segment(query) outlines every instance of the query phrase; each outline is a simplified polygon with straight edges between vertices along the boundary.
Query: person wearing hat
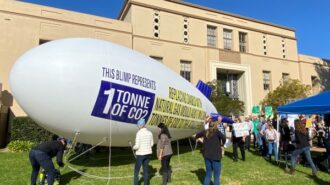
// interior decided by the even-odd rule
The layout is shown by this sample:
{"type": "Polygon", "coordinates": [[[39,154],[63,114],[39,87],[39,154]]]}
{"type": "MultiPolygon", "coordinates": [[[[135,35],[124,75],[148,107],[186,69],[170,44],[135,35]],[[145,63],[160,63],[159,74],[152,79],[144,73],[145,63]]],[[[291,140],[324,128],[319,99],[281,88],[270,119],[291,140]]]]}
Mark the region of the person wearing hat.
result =
{"type": "Polygon", "coordinates": [[[173,153],[171,145],[171,136],[167,127],[164,123],[159,123],[158,126],[159,130],[157,146],[157,154],[158,160],[161,160],[161,167],[160,172],[163,178],[163,183],[161,184],[165,185],[169,182],[171,181],[171,174],[172,172],[170,166],[170,161],[173,153]]]}
{"type": "Polygon", "coordinates": [[[63,167],[64,163],[62,162],[63,154],[67,144],[67,142],[65,138],[58,138],[60,139],[54,141],[50,141],[42,143],[34,148],[29,152],[29,157],[32,167],[31,181],[31,185],[35,185],[40,167],[40,166],[46,171],[47,177],[47,181],[49,185],[53,185],[55,176],[56,170],[52,161],[52,158],[56,156],[58,166],[63,167]]]}
{"type": "Polygon", "coordinates": [[[137,123],[139,130],[136,135],[135,144],[133,147],[133,150],[136,150],[136,161],[134,171],[134,185],[138,185],[139,176],[138,176],[141,166],[142,164],[143,166],[143,171],[144,185],[148,185],[149,183],[148,170],[148,166],[152,152],[152,147],[154,143],[152,134],[145,126],[145,121],[144,119],[140,119],[137,123]]]}

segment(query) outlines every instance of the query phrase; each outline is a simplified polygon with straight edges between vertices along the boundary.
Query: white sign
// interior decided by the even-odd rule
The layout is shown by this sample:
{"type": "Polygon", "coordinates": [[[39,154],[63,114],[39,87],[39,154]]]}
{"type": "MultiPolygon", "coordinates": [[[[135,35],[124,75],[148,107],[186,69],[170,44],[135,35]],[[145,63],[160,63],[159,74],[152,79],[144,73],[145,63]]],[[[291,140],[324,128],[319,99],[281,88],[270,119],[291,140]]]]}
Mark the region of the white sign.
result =
{"type": "Polygon", "coordinates": [[[233,126],[234,133],[235,137],[241,137],[249,135],[249,127],[247,123],[245,122],[243,123],[234,123],[233,126]]]}

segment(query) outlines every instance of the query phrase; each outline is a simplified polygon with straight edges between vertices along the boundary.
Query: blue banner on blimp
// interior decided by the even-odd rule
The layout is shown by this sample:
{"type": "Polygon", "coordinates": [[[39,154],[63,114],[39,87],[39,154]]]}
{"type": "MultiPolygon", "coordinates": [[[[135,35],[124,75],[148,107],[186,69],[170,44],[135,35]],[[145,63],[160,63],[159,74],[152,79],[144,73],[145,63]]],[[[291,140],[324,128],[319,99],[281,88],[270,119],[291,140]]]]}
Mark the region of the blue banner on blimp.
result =
{"type": "Polygon", "coordinates": [[[92,116],[123,122],[135,124],[139,119],[143,118],[148,121],[151,113],[155,98],[155,94],[145,91],[127,86],[120,84],[115,83],[101,80],[100,88],[96,102],[92,112],[92,116]]]}
{"type": "Polygon", "coordinates": [[[99,92],[93,109],[91,115],[97,117],[132,124],[136,124],[138,120],[142,118],[146,120],[147,124],[152,126],[156,126],[161,122],[165,123],[170,128],[185,128],[189,129],[202,128],[204,119],[206,113],[202,106],[201,98],[194,96],[188,93],[164,84],[167,96],[163,97],[159,96],[156,92],[156,81],[117,69],[102,67],[102,75],[105,79],[101,81],[99,92]],[[133,85],[149,89],[155,93],[149,92],[126,85],[133,85]]]}

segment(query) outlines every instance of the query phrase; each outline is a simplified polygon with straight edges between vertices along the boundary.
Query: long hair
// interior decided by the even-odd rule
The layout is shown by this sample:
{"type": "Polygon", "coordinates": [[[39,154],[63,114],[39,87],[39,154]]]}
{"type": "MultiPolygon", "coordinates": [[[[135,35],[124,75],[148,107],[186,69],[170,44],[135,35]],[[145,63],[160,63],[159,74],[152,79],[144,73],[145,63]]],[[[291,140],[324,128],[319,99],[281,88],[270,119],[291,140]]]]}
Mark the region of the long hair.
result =
{"type": "Polygon", "coordinates": [[[215,121],[213,121],[209,123],[209,127],[206,132],[206,138],[208,138],[212,137],[215,132],[216,132],[218,128],[217,127],[217,122],[215,121]]]}
{"type": "Polygon", "coordinates": [[[274,128],[274,126],[270,123],[268,123],[268,128],[269,130],[273,130],[274,128]]]}
{"type": "Polygon", "coordinates": [[[162,129],[161,130],[158,136],[158,139],[160,139],[161,135],[164,134],[168,136],[168,138],[172,138],[171,137],[170,133],[167,127],[164,123],[159,123],[158,126],[158,128],[162,129]]]}
{"type": "Polygon", "coordinates": [[[306,131],[305,125],[300,122],[302,121],[298,119],[297,118],[294,122],[296,132],[303,134],[308,134],[307,129],[306,131]]]}

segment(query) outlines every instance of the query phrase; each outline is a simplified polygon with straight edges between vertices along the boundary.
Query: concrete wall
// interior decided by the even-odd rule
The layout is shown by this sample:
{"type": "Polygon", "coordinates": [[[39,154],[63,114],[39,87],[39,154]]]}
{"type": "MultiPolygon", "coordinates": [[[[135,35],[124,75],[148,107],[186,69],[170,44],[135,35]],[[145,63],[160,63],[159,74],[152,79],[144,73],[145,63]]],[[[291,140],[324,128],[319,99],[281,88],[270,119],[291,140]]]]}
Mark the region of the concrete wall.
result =
{"type": "MultiPolygon", "coordinates": [[[[0,81],[3,85],[3,90],[7,90],[10,95],[10,88],[8,82],[9,73],[12,66],[19,56],[31,48],[39,45],[40,40],[51,40],[69,37],[84,37],[97,38],[114,42],[141,52],[149,56],[161,57],[163,64],[178,73],[180,72],[180,60],[191,61],[192,68],[191,75],[191,81],[194,85],[198,80],[209,81],[213,80],[216,72],[212,67],[221,66],[232,66],[237,69],[241,69],[247,74],[241,82],[246,84],[242,86],[252,90],[243,96],[251,104],[258,104],[268,92],[263,90],[263,70],[271,71],[271,89],[275,89],[279,84],[283,73],[289,73],[291,78],[300,79],[303,83],[311,85],[311,76],[317,76],[320,80],[320,87],[318,91],[329,88],[329,64],[320,58],[302,55],[298,55],[297,48],[297,41],[295,37],[295,31],[292,29],[228,13],[193,5],[178,1],[164,0],[129,0],[124,7],[119,20],[115,20],[27,3],[11,0],[0,0],[0,81]],[[215,26],[217,30],[216,47],[207,47],[207,25],[215,26]],[[232,29],[232,51],[224,50],[223,29],[232,29]],[[239,32],[247,33],[247,52],[242,54],[239,50],[239,32]],[[154,15],[156,11],[159,15],[159,38],[154,38],[154,15]],[[184,42],[183,27],[185,18],[188,23],[188,42],[184,42]],[[267,55],[264,55],[264,35],[266,39],[267,55]]],[[[15,115],[25,115],[23,111],[14,100],[12,110],[15,115]]]]}
{"type": "MultiPolygon", "coordinates": [[[[70,37],[82,37],[97,38],[114,42],[130,48],[132,48],[132,28],[131,24],[116,20],[108,19],[95,16],[68,11],[47,7],[16,1],[5,0],[0,0],[0,56],[1,60],[0,65],[0,81],[3,85],[3,89],[10,92],[9,81],[9,75],[11,67],[15,62],[23,53],[32,48],[39,45],[40,39],[47,40],[52,40],[70,37]]],[[[14,100],[14,106],[11,108],[15,115],[24,115],[24,112],[14,100]]]]}

